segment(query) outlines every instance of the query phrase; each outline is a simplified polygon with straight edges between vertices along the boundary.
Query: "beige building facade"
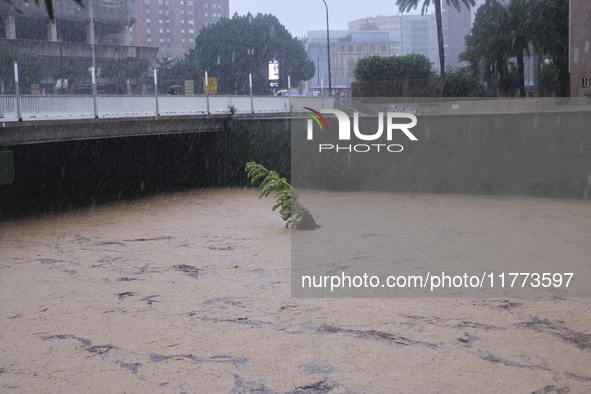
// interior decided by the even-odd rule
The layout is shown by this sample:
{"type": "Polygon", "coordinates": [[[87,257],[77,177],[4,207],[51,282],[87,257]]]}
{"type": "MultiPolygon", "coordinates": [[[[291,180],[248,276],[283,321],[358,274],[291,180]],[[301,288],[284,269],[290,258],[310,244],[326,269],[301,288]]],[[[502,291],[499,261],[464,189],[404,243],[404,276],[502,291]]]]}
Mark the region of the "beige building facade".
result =
{"type": "Polygon", "coordinates": [[[569,49],[569,68],[571,84],[570,89],[571,93],[571,97],[581,97],[587,95],[591,95],[591,1],[587,0],[570,0],[569,8],[570,16],[569,49]]]}

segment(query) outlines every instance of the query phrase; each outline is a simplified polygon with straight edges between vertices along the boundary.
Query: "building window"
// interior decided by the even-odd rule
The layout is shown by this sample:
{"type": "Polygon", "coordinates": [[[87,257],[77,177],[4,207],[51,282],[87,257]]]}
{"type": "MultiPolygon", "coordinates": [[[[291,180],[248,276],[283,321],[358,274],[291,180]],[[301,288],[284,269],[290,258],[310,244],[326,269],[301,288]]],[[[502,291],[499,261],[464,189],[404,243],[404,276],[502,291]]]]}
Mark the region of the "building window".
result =
{"type": "Polygon", "coordinates": [[[347,67],[350,68],[354,68],[354,66],[355,60],[353,58],[349,58],[347,61],[347,67]]]}
{"type": "Polygon", "coordinates": [[[351,44],[349,47],[348,45],[348,50],[349,52],[353,52],[353,47],[351,44]]]}
{"type": "Polygon", "coordinates": [[[357,48],[357,52],[361,52],[363,51],[363,47],[360,45],[358,45],[357,48]]]}

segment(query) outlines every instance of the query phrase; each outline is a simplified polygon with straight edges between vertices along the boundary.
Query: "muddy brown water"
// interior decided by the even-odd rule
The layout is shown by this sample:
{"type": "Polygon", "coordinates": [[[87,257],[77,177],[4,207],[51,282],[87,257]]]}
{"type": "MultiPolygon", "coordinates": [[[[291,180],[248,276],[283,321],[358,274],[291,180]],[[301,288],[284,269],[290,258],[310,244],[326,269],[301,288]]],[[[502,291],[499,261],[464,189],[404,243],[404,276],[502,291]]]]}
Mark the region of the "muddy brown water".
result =
{"type": "MultiPolygon", "coordinates": [[[[285,228],[270,198],[259,200],[257,189],[213,189],[166,195],[43,217],[0,223],[0,392],[29,393],[423,393],[591,393],[591,304],[589,299],[329,299],[299,299],[290,297],[290,230],[285,228]]],[[[444,217],[461,227],[464,213],[453,202],[471,200],[493,216],[500,203],[480,197],[417,196],[408,202],[410,210],[428,207],[433,214],[414,217],[414,225],[437,228],[438,212],[455,213],[444,217]]],[[[591,229],[591,204],[567,200],[533,200],[527,215],[540,216],[550,208],[561,213],[542,220],[560,222],[559,231],[567,231],[569,220],[580,234],[591,229]]],[[[590,247],[576,238],[577,250],[590,247]]]]}

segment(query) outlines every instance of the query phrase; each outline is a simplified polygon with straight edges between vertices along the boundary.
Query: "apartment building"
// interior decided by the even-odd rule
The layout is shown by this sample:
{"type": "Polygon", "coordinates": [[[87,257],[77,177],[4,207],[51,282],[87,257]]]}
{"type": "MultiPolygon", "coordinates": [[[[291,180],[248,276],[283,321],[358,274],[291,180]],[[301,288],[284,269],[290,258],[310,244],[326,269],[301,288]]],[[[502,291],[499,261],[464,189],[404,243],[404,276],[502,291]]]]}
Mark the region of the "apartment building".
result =
{"type": "Polygon", "coordinates": [[[134,45],[159,47],[159,58],[173,58],[182,56],[195,46],[195,39],[202,27],[217,22],[222,18],[229,18],[229,0],[135,0],[137,16],[137,21],[130,30],[130,42],[134,45]]]}

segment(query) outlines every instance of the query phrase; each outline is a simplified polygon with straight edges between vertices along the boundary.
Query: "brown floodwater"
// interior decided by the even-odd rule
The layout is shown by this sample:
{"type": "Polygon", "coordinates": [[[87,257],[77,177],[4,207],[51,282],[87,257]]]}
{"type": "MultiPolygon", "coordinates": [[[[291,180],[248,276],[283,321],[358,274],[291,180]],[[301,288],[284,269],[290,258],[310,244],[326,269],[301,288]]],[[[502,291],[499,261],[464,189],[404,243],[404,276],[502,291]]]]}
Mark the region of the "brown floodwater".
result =
{"type": "MultiPolygon", "coordinates": [[[[396,393],[533,393],[591,393],[591,303],[589,299],[455,298],[340,299],[292,298],[290,284],[291,229],[286,229],[277,212],[272,212],[273,199],[258,199],[258,189],[205,189],[121,202],[59,214],[0,223],[0,392],[29,393],[396,393]]],[[[591,236],[591,205],[580,201],[461,196],[391,194],[390,204],[404,206],[399,212],[404,223],[428,239],[449,238],[417,252],[422,261],[461,252],[463,239],[470,245],[485,239],[473,219],[477,211],[488,236],[508,240],[510,231],[530,231],[531,239],[567,250],[579,259],[588,256],[591,236]]],[[[302,195],[309,204],[323,226],[312,233],[317,240],[327,236],[338,208],[317,194],[302,195]]],[[[471,257],[483,259],[488,250],[471,247],[471,257]]],[[[400,256],[411,255],[402,241],[398,247],[400,256]]],[[[377,193],[370,197],[378,204],[384,197],[377,193]]],[[[330,198],[344,199],[344,193],[330,198]]]]}

